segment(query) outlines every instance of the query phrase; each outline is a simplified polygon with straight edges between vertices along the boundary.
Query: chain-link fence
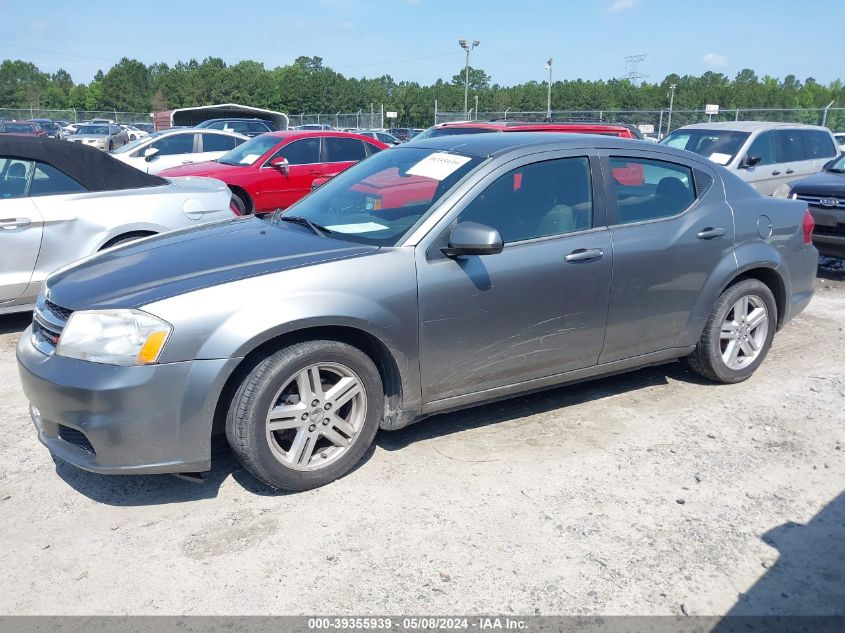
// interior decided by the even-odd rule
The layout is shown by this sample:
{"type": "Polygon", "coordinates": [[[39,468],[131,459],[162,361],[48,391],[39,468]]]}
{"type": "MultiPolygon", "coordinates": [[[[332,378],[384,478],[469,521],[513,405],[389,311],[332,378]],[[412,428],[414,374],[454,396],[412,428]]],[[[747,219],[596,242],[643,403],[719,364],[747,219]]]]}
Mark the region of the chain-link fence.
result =
{"type": "Polygon", "coordinates": [[[35,108],[23,109],[12,109],[0,108],[0,120],[23,120],[37,118],[44,118],[56,121],[67,121],[72,123],[97,119],[107,119],[123,124],[137,122],[152,123],[152,118],[149,112],[124,112],[112,110],[89,111],[68,109],[60,110],[35,108]]]}
{"type": "MultiPolygon", "coordinates": [[[[845,130],[845,108],[790,109],[740,108],[738,109],[720,109],[717,114],[710,115],[704,110],[647,110],[643,111],[627,110],[556,110],[551,113],[550,121],[573,121],[582,120],[599,121],[637,126],[660,136],[685,125],[708,122],[745,121],[760,121],[824,125],[835,131],[845,130]]],[[[520,112],[508,110],[497,112],[480,112],[476,115],[471,113],[469,117],[463,112],[435,112],[435,123],[442,123],[468,120],[508,120],[548,121],[547,111],[528,111],[520,112]]]]}
{"type": "Polygon", "coordinates": [[[361,110],[355,113],[343,113],[327,114],[323,113],[303,114],[289,114],[289,125],[292,127],[310,124],[320,124],[329,125],[337,129],[370,129],[383,127],[383,117],[381,111],[374,112],[361,110]]]}

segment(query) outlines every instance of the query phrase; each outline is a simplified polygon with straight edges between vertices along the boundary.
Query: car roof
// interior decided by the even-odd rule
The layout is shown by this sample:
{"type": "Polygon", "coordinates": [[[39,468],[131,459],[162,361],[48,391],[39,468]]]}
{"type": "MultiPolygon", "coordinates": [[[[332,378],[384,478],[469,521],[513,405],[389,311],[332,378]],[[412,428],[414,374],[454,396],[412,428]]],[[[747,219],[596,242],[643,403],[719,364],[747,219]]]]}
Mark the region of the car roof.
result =
{"type": "Polygon", "coordinates": [[[823,130],[827,132],[827,128],[819,126],[793,123],[756,121],[735,121],[731,122],[701,123],[688,125],[677,129],[708,129],[747,132],[754,132],[760,130],[783,128],[797,128],[823,130]]]}
{"type": "Polygon", "coordinates": [[[614,136],[607,136],[592,134],[562,134],[558,132],[514,132],[506,134],[447,135],[419,140],[394,149],[409,148],[419,148],[449,151],[486,157],[511,152],[532,153],[528,150],[577,149],[601,148],[616,149],[634,149],[667,153],[687,158],[691,157],[692,153],[662,145],[657,148],[655,144],[637,139],[627,139],[614,136]]]}
{"type": "Polygon", "coordinates": [[[347,132],[336,130],[327,130],[290,130],[270,132],[266,133],[260,136],[269,136],[278,138],[280,141],[295,138],[334,136],[339,137],[354,138],[371,142],[374,140],[355,133],[347,132]]]}
{"type": "Polygon", "coordinates": [[[144,172],[116,159],[107,153],[83,144],[51,139],[46,137],[5,136],[0,139],[0,155],[29,160],[39,161],[52,166],[75,180],[90,192],[138,188],[165,185],[167,181],[159,177],[144,172]]]}

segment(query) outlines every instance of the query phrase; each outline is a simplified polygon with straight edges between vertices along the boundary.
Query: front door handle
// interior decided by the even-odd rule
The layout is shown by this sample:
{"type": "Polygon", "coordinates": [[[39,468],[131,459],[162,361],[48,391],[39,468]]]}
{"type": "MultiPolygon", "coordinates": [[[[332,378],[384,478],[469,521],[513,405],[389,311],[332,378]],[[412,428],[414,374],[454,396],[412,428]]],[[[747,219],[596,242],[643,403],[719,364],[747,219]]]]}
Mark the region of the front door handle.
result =
{"type": "Polygon", "coordinates": [[[573,251],[564,257],[565,261],[570,263],[591,261],[603,257],[603,249],[585,249],[581,248],[573,251]]]}
{"type": "Polygon", "coordinates": [[[726,229],[719,227],[707,227],[697,233],[697,238],[705,240],[723,236],[726,234],[726,229]]]}
{"type": "Polygon", "coordinates": [[[16,218],[12,219],[4,219],[0,220],[0,229],[7,230],[12,230],[18,228],[24,228],[28,226],[32,223],[30,219],[26,218],[16,218]]]}
{"type": "Polygon", "coordinates": [[[793,174],[794,172],[794,170],[792,169],[787,169],[785,173],[788,174],[793,174]]]}
{"type": "Polygon", "coordinates": [[[772,171],[772,173],[773,176],[777,176],[781,174],[781,172],[777,170],[772,171]]]}

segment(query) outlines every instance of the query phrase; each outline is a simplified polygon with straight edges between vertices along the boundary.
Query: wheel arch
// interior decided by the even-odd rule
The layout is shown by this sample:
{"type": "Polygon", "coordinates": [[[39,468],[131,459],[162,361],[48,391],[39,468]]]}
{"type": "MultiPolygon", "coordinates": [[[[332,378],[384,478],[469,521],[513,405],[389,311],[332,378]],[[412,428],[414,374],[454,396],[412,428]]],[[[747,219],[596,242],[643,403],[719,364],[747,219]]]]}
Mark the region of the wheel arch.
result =
{"type": "Polygon", "coordinates": [[[266,340],[254,342],[252,348],[247,350],[241,362],[236,366],[227,379],[218,397],[214,415],[212,434],[220,433],[224,430],[229,404],[243,380],[263,359],[280,349],[307,340],[328,340],[346,343],[361,350],[374,362],[381,376],[385,397],[384,420],[390,417],[400,410],[403,399],[403,386],[402,375],[394,354],[386,343],[370,332],[352,325],[310,325],[278,334],[266,340]]]}
{"type": "Polygon", "coordinates": [[[233,194],[237,194],[245,203],[247,207],[244,211],[244,215],[250,215],[254,214],[255,208],[255,203],[249,192],[240,185],[227,183],[227,185],[233,194]]]}
{"type": "Polygon", "coordinates": [[[737,271],[737,274],[725,284],[719,295],[732,286],[746,279],[755,279],[760,281],[768,287],[774,296],[777,309],[777,327],[780,328],[783,323],[786,309],[787,292],[784,278],[774,265],[770,264],[759,264],[755,265],[749,265],[744,269],[737,271]]]}

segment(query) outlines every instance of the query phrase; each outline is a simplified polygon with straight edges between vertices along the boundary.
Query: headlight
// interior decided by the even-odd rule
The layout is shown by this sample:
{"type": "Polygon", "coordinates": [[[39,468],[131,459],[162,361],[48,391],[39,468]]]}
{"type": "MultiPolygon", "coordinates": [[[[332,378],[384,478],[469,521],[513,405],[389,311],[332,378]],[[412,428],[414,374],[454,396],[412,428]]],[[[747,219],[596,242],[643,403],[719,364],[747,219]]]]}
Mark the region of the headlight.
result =
{"type": "Polygon", "coordinates": [[[164,346],[172,331],[171,325],[147,313],[136,310],[99,310],[73,312],[61,335],[56,351],[57,355],[94,362],[122,366],[147,365],[157,362],[164,346]]]}
{"type": "Polygon", "coordinates": [[[785,183],[777,188],[773,193],[773,197],[778,198],[788,198],[790,193],[790,185],[785,183]]]}

